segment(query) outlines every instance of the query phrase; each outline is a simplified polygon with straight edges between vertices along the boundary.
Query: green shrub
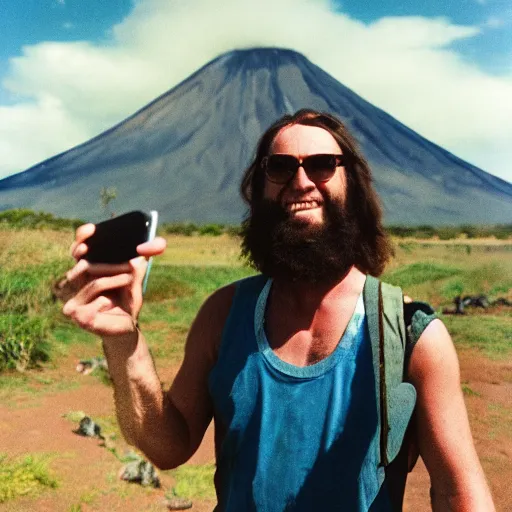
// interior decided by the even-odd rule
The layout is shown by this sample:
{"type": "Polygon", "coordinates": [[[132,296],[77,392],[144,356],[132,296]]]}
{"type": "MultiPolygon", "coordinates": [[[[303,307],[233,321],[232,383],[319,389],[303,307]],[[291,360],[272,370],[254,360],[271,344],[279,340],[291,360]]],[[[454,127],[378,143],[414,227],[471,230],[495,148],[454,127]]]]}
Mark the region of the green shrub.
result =
{"type": "Polygon", "coordinates": [[[443,226],[436,227],[427,225],[419,226],[387,226],[386,230],[390,235],[402,238],[408,237],[412,238],[427,239],[437,236],[441,240],[455,239],[464,236],[468,238],[485,238],[494,237],[505,240],[512,237],[512,224],[503,224],[501,225],[489,225],[491,226],[477,225],[443,226]]]}
{"type": "Polygon", "coordinates": [[[441,291],[442,296],[448,299],[453,299],[454,297],[462,295],[464,291],[465,287],[463,281],[459,279],[455,279],[457,280],[450,281],[444,285],[441,291]]]}
{"type": "Polygon", "coordinates": [[[42,491],[45,487],[54,488],[58,487],[58,482],[49,472],[47,466],[47,461],[48,457],[27,455],[27,456],[13,460],[8,460],[6,454],[0,454],[0,504],[18,497],[37,494],[42,491]]]}
{"type": "Polygon", "coordinates": [[[476,226],[468,225],[462,225],[460,228],[461,232],[469,238],[471,239],[476,238],[479,236],[479,232],[477,227],[476,226]]]}
{"type": "Polygon", "coordinates": [[[444,228],[439,228],[437,231],[437,235],[440,240],[448,240],[457,238],[461,234],[461,230],[459,228],[455,227],[442,227],[444,228]]]}
{"type": "Polygon", "coordinates": [[[228,226],[223,224],[211,223],[201,225],[189,222],[176,222],[172,223],[165,223],[160,226],[159,231],[167,234],[171,234],[189,236],[199,235],[218,236],[223,234],[227,234],[231,236],[239,236],[240,232],[240,226],[228,226]]]}
{"type": "Polygon", "coordinates": [[[436,235],[436,228],[428,225],[424,225],[422,226],[387,226],[386,231],[391,235],[402,238],[408,237],[415,238],[423,239],[427,239],[431,238],[436,235]]]}
{"type": "Polygon", "coordinates": [[[496,226],[493,233],[496,238],[504,240],[508,239],[512,237],[512,224],[508,224],[510,225],[504,225],[496,226]]]}
{"type": "Polygon", "coordinates": [[[35,265],[21,269],[8,270],[0,269],[0,313],[26,313],[31,311],[37,314],[47,309],[52,302],[52,285],[56,280],[60,276],[70,267],[68,261],[53,261],[53,262],[41,265],[35,265]]]}
{"type": "Polygon", "coordinates": [[[63,261],[54,261],[47,264],[31,266],[22,270],[18,269],[8,271],[0,269],[0,371],[7,369],[14,369],[21,371],[36,366],[40,362],[49,361],[50,351],[49,341],[50,331],[59,315],[59,305],[54,303],[52,296],[52,284],[68,265],[63,261]]]}
{"type": "Polygon", "coordinates": [[[74,230],[85,222],[79,219],[70,219],[55,217],[52,213],[37,212],[27,209],[12,209],[0,212],[0,227],[15,229],[43,229],[66,230],[74,230]]]}
{"type": "Polygon", "coordinates": [[[200,235],[219,236],[224,233],[224,226],[219,224],[206,224],[200,228],[199,233],[200,235]]]}
{"type": "Polygon", "coordinates": [[[39,362],[49,360],[48,327],[48,320],[43,317],[27,317],[26,315],[8,314],[0,314],[0,371],[7,369],[14,369],[21,371],[34,366],[39,362]]]}
{"type": "Polygon", "coordinates": [[[166,223],[161,225],[161,229],[167,234],[173,234],[189,236],[193,235],[198,233],[199,228],[193,223],[166,223]]]}
{"type": "Polygon", "coordinates": [[[203,465],[183,465],[171,472],[176,481],[176,485],[172,490],[168,497],[172,497],[176,496],[191,499],[197,498],[200,499],[215,499],[215,489],[213,483],[215,468],[215,464],[205,464],[203,465]]]}

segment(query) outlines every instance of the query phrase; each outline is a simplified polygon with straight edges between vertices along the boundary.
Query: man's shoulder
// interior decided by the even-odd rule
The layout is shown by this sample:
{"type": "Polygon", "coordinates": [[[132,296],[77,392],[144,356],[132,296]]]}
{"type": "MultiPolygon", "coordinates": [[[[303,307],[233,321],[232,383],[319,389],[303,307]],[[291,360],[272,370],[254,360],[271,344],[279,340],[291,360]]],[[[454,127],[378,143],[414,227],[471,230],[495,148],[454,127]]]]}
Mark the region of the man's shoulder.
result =
{"type": "Polygon", "coordinates": [[[248,276],[232,282],[217,289],[206,299],[201,308],[199,315],[201,318],[206,316],[211,320],[214,316],[219,320],[225,320],[228,314],[237,291],[241,289],[258,289],[262,287],[268,278],[260,274],[256,275],[248,276]]]}
{"type": "Polygon", "coordinates": [[[193,338],[201,339],[201,346],[210,346],[213,350],[213,359],[216,359],[223,332],[231,310],[237,292],[242,288],[255,286],[259,286],[262,281],[262,276],[251,276],[230,283],[215,290],[203,303],[193,323],[193,338]]]}
{"type": "Polygon", "coordinates": [[[214,291],[211,295],[209,295],[202,305],[198,316],[203,316],[206,314],[211,317],[212,314],[217,315],[222,310],[227,309],[228,312],[236,292],[237,282],[233,282],[223,286],[214,291]]]}

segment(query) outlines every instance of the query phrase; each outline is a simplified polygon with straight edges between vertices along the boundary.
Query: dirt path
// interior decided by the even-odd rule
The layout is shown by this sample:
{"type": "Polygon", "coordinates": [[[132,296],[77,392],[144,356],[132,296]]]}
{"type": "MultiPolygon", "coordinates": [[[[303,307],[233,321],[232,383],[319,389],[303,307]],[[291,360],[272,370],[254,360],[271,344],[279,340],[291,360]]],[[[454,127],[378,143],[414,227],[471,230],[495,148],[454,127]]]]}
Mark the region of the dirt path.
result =
{"type": "MultiPolygon", "coordinates": [[[[44,375],[48,381],[63,380],[71,389],[30,394],[14,391],[8,400],[0,404],[0,451],[12,456],[40,453],[53,453],[50,466],[60,482],[60,486],[36,498],[24,498],[0,504],[0,511],[12,512],[37,511],[59,512],[82,511],[163,511],[164,492],[173,488],[173,477],[166,473],[161,475],[163,486],[161,490],[147,489],[120,481],[117,476],[122,464],[95,439],[81,437],[71,432],[77,426],[63,416],[73,411],[83,411],[94,418],[102,418],[108,423],[114,414],[112,390],[94,377],[78,375],[74,369],[75,357],[70,355],[59,367],[64,369],[45,370],[44,375]]],[[[474,351],[459,351],[463,382],[467,389],[466,400],[477,449],[491,486],[498,510],[505,512],[512,508],[512,363],[490,361],[474,351]]],[[[418,511],[429,510],[429,478],[421,459],[409,477],[405,500],[405,511],[418,511]]],[[[188,464],[201,464],[213,461],[213,429],[210,427],[199,450],[188,464]]],[[[194,500],[193,510],[197,512],[211,511],[215,503],[205,500],[194,500]]],[[[162,378],[166,383],[171,381],[174,371],[171,367],[162,372],[162,378]]],[[[114,441],[120,453],[129,447],[119,438],[114,441]]]]}

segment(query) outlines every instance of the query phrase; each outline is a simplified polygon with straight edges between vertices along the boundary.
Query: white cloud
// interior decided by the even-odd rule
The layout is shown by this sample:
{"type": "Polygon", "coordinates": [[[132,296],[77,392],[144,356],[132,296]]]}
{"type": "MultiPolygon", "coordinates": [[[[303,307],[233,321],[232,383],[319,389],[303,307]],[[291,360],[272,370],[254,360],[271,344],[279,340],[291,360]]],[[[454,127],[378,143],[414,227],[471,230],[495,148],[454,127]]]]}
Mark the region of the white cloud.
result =
{"type": "Polygon", "coordinates": [[[484,23],[484,27],[492,29],[504,27],[507,23],[507,19],[497,16],[489,16],[484,23]]]}
{"type": "Polygon", "coordinates": [[[330,0],[224,0],[221,4],[207,0],[139,0],[128,17],[111,30],[111,40],[101,45],[85,42],[63,43],[42,43],[24,48],[22,57],[12,59],[5,87],[31,101],[0,108],[0,140],[7,155],[0,163],[0,176],[21,170],[38,161],[86,140],[119,121],[167,90],[214,57],[230,49],[258,46],[281,46],[298,50],[353,90],[431,140],[489,171],[512,181],[512,81],[512,77],[490,77],[476,66],[462,60],[449,46],[453,41],[478,35],[480,28],[454,25],[444,18],[392,17],[367,25],[331,10],[330,0]],[[37,138],[37,144],[23,132],[23,122],[37,138]]]}
{"type": "Polygon", "coordinates": [[[51,96],[42,95],[35,103],[26,103],[8,107],[0,107],[0,151],[3,169],[8,171],[12,169],[20,170],[31,164],[55,154],[73,145],[78,141],[87,139],[89,134],[86,128],[82,124],[72,117],[58,98],[51,96]]]}

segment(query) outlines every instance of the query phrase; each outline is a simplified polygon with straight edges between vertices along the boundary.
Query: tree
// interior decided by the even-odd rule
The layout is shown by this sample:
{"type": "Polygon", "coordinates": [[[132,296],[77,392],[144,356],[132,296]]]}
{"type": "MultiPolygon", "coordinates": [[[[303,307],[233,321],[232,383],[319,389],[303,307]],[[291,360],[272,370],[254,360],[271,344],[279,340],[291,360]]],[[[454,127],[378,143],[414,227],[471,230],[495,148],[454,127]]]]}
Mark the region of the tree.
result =
{"type": "Polygon", "coordinates": [[[100,201],[102,206],[105,210],[106,214],[111,217],[111,218],[115,216],[114,212],[109,210],[109,205],[117,196],[117,191],[116,187],[102,187],[100,193],[100,201]]]}

